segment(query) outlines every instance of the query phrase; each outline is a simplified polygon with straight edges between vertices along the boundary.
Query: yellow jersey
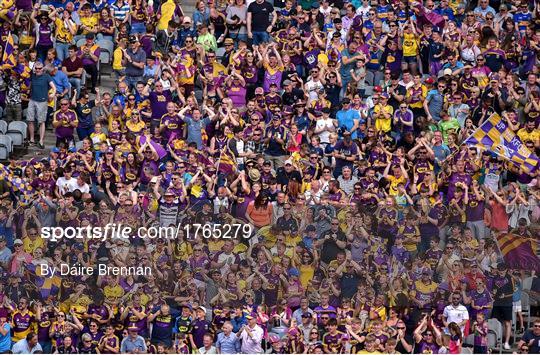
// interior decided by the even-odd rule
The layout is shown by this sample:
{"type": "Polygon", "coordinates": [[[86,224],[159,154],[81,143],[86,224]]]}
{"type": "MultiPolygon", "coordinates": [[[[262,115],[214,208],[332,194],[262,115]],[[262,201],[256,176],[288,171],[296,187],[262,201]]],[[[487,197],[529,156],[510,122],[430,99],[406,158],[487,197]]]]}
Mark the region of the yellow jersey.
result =
{"type": "Polygon", "coordinates": [[[43,239],[41,238],[37,238],[34,240],[29,239],[31,238],[25,237],[27,238],[23,238],[23,247],[24,251],[30,254],[34,254],[32,253],[38,248],[44,249],[45,247],[45,243],[43,239]]]}
{"type": "Polygon", "coordinates": [[[167,0],[166,2],[162,3],[159,12],[161,16],[158,21],[157,28],[159,30],[163,30],[167,29],[169,21],[173,18],[175,10],[176,10],[176,3],[172,0],[167,0]]]}
{"type": "MultiPolygon", "coordinates": [[[[71,43],[73,40],[73,35],[69,30],[67,26],[65,21],[59,18],[55,18],[55,28],[56,26],[55,36],[56,40],[63,43],[71,43]]],[[[71,23],[71,24],[73,28],[76,28],[76,24],[71,20],[67,20],[73,23],[71,23]]]]}
{"type": "Polygon", "coordinates": [[[122,48],[118,47],[114,50],[113,55],[113,61],[112,66],[113,70],[122,70],[126,68],[122,65],[123,53],[122,48]]]}
{"type": "Polygon", "coordinates": [[[381,131],[385,133],[390,131],[391,129],[391,125],[393,113],[393,108],[391,105],[387,105],[383,107],[382,105],[376,105],[374,108],[374,112],[377,117],[375,123],[375,127],[377,131],[381,131]],[[378,116],[383,112],[385,112],[389,114],[389,118],[385,118],[384,116],[378,116]]]}
{"type": "Polygon", "coordinates": [[[406,57],[415,57],[418,53],[418,41],[417,36],[411,33],[409,34],[404,32],[403,37],[403,42],[402,46],[403,50],[403,56],[406,57]]]}
{"type": "MultiPolygon", "coordinates": [[[[93,16],[89,16],[87,17],[80,17],[81,26],[82,25],[83,25],[89,28],[93,29],[98,26],[98,21],[97,17],[93,16]]],[[[86,34],[89,33],[86,29],[82,31],[82,34],[86,34]]]]}

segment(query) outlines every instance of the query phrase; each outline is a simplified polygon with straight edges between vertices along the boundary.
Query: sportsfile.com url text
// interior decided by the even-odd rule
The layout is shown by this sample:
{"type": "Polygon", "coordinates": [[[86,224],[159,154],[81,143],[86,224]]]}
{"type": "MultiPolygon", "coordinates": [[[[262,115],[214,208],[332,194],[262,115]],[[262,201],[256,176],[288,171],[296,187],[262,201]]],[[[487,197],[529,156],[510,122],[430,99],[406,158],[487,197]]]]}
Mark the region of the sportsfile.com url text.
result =
{"type": "Polygon", "coordinates": [[[43,227],[41,230],[41,238],[50,240],[54,242],[63,239],[91,239],[104,241],[108,239],[128,239],[138,237],[144,239],[177,239],[181,236],[185,236],[188,239],[204,238],[225,239],[231,239],[240,237],[247,238],[251,235],[252,229],[250,224],[226,224],[214,225],[189,224],[165,227],[161,226],[140,227],[134,232],[133,228],[126,225],[113,223],[109,223],[103,227],[99,226],[73,227],[43,227]]]}

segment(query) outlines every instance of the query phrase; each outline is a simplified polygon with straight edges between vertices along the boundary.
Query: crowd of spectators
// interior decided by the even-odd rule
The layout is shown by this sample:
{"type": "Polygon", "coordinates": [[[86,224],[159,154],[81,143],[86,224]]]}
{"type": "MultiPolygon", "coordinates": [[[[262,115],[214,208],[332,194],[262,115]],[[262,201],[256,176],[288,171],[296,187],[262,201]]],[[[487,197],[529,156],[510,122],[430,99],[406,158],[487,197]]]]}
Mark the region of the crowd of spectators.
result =
{"type": "Polygon", "coordinates": [[[495,113],[532,153],[540,149],[540,21],[540,2],[519,0],[438,1],[330,0],[216,0],[198,1],[190,17],[176,0],[0,1],[1,48],[14,38],[14,63],[1,62],[0,103],[3,120],[28,122],[28,144],[41,154],[29,159],[10,159],[0,174],[0,353],[420,353],[490,353],[492,325],[501,323],[502,350],[523,353],[540,353],[539,269],[518,267],[505,261],[498,240],[509,233],[538,253],[540,180],[538,167],[528,170],[489,151],[461,143],[495,113]],[[43,227],[104,227],[113,223],[133,230],[132,239],[42,239],[43,227]],[[144,275],[43,275],[43,266],[59,269],[63,263],[81,269],[101,265],[152,270],[144,275]],[[139,228],[180,226],[173,239],[136,237],[139,228]],[[234,225],[250,225],[248,236],[224,238],[234,225]],[[110,71],[116,83],[112,91],[99,84],[110,71]],[[55,147],[44,146],[54,131],[55,147]],[[196,225],[212,227],[196,234],[196,225]],[[111,69],[100,62],[110,56],[111,69]]]}

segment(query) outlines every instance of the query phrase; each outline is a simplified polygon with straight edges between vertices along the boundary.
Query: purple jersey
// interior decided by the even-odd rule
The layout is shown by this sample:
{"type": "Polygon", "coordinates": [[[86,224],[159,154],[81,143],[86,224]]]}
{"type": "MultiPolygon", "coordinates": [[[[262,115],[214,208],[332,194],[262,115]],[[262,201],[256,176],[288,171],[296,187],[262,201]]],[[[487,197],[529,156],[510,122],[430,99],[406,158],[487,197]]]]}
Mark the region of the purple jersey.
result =
{"type": "Polygon", "coordinates": [[[163,135],[167,142],[177,137],[182,138],[183,137],[184,123],[182,119],[176,114],[169,114],[167,113],[161,117],[161,123],[165,128],[163,135]]]}
{"type": "Polygon", "coordinates": [[[273,306],[277,303],[279,290],[281,282],[280,278],[278,275],[270,274],[265,276],[268,280],[268,283],[264,291],[265,295],[265,299],[268,306],[273,306]]]}
{"type": "Polygon", "coordinates": [[[60,126],[56,127],[55,132],[57,138],[64,139],[73,139],[74,128],[71,124],[77,121],[77,116],[74,110],[68,110],[64,112],[58,110],[54,115],[54,121],[60,123],[60,126]]]}
{"type": "Polygon", "coordinates": [[[469,202],[466,209],[467,221],[479,221],[483,220],[484,216],[484,209],[485,203],[483,199],[478,201],[474,193],[469,195],[469,202]]]}
{"type": "MultiPolygon", "coordinates": [[[[147,329],[147,318],[146,316],[141,319],[139,319],[132,310],[130,310],[127,315],[126,319],[125,320],[125,326],[133,325],[137,327],[138,328],[138,332],[139,334],[144,333],[147,329]]],[[[134,307],[131,307],[137,310],[137,312],[141,313],[145,313],[145,309],[144,306],[138,306],[134,307]]]]}
{"type": "Polygon", "coordinates": [[[198,348],[202,347],[204,346],[203,341],[204,335],[210,331],[210,325],[209,321],[197,319],[193,321],[192,326],[192,333],[194,341],[198,348]]]}
{"type": "Polygon", "coordinates": [[[420,354],[438,354],[438,351],[440,347],[436,344],[434,343],[428,343],[422,340],[418,345],[417,349],[418,349],[417,353],[420,354]]]}
{"type": "Polygon", "coordinates": [[[158,121],[161,117],[167,113],[167,103],[172,101],[172,97],[170,91],[166,90],[161,93],[153,92],[150,93],[148,98],[150,102],[150,106],[152,114],[151,118],[158,121]]]}
{"type": "Polygon", "coordinates": [[[322,340],[324,346],[328,348],[328,352],[331,353],[341,353],[341,351],[343,347],[342,338],[344,337],[345,333],[339,331],[338,330],[336,334],[327,333],[323,335],[322,340]]]}
{"type": "Polygon", "coordinates": [[[90,315],[94,314],[99,316],[100,319],[108,319],[109,317],[109,312],[108,308],[104,305],[99,305],[93,304],[88,307],[88,309],[87,313],[90,315]]]}
{"type": "Polygon", "coordinates": [[[51,34],[52,36],[52,31],[49,23],[42,24],[44,23],[39,23],[38,26],[38,41],[37,43],[42,46],[52,46],[53,44],[51,34]]]}
{"type": "Polygon", "coordinates": [[[242,73],[245,80],[246,84],[256,84],[258,80],[258,68],[254,65],[247,65],[242,68],[242,73]]]}
{"type": "Polygon", "coordinates": [[[264,92],[269,92],[271,84],[276,84],[278,88],[278,90],[281,89],[281,81],[283,72],[279,70],[277,70],[272,74],[269,70],[265,70],[264,77],[263,86],[264,92]]]}
{"type": "Polygon", "coordinates": [[[45,342],[49,340],[50,339],[49,332],[52,323],[51,322],[52,317],[54,316],[54,312],[44,312],[41,314],[41,318],[38,324],[38,341],[41,342],[45,342]]]}
{"type": "Polygon", "coordinates": [[[42,178],[37,178],[32,181],[31,185],[34,189],[38,190],[42,190],[46,193],[47,192],[51,192],[51,194],[53,193],[55,189],[56,183],[53,178],[46,180],[42,178]]]}
{"type": "MultiPolygon", "coordinates": [[[[486,306],[492,303],[492,299],[491,295],[487,289],[484,289],[481,293],[476,290],[469,292],[469,296],[473,301],[475,306],[486,306]]],[[[471,311],[470,318],[475,319],[477,313],[483,313],[486,319],[488,320],[491,309],[489,308],[478,310],[471,307],[470,310],[471,311]]]]}

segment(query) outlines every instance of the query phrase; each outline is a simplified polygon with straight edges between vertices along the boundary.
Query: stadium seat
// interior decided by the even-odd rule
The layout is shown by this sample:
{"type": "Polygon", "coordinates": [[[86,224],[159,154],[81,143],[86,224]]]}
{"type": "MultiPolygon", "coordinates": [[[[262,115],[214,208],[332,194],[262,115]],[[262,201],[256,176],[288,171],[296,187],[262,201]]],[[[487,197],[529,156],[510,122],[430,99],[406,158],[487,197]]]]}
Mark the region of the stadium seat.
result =
{"type": "Polygon", "coordinates": [[[12,139],[13,145],[18,146],[23,146],[27,136],[27,125],[25,122],[21,121],[14,121],[9,123],[8,128],[6,134],[12,139]]]}
{"type": "Polygon", "coordinates": [[[13,146],[12,141],[10,137],[6,135],[0,135],[0,160],[8,160],[12,151],[13,151],[13,146]]]}
{"type": "Polygon", "coordinates": [[[86,43],[86,39],[84,38],[79,39],[76,43],[76,46],[79,48],[86,43]]]}
{"type": "Polygon", "coordinates": [[[523,280],[523,290],[526,291],[527,291],[531,290],[532,284],[534,277],[528,277],[524,279],[523,280]]]}
{"type": "Polygon", "coordinates": [[[462,347],[461,352],[463,354],[473,354],[473,349],[469,347],[462,347]]]}
{"type": "Polygon", "coordinates": [[[499,320],[495,319],[496,318],[492,318],[488,320],[488,346],[490,349],[497,350],[501,353],[503,348],[502,343],[503,327],[499,320]]]}
{"type": "Polygon", "coordinates": [[[99,46],[101,51],[100,60],[102,64],[106,64],[108,65],[112,64],[112,57],[114,50],[114,45],[112,41],[103,39],[104,40],[101,40],[97,41],[97,45],[99,46]]]}
{"type": "Polygon", "coordinates": [[[522,313],[524,320],[524,329],[528,329],[531,322],[530,320],[531,316],[531,310],[529,294],[522,291],[521,296],[522,313]]]}
{"type": "Polygon", "coordinates": [[[101,51],[100,54],[98,67],[99,69],[100,67],[98,80],[101,82],[102,67],[103,65],[112,66],[113,55],[114,49],[114,45],[112,41],[104,39],[97,41],[98,46],[99,46],[101,51]]]}
{"type": "Polygon", "coordinates": [[[8,127],[8,123],[6,121],[2,120],[0,120],[0,132],[1,134],[5,134],[7,131],[8,127]]]}
{"type": "Polygon", "coordinates": [[[470,334],[464,339],[463,343],[464,345],[468,345],[473,346],[474,344],[474,334],[470,334]]]}

